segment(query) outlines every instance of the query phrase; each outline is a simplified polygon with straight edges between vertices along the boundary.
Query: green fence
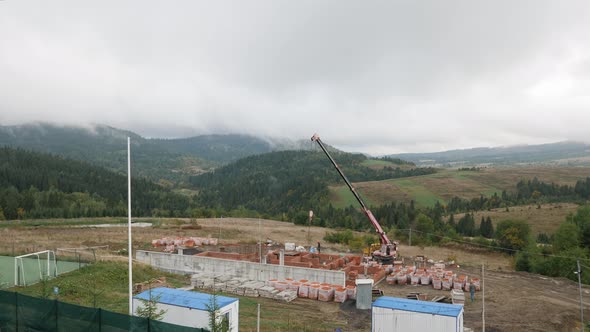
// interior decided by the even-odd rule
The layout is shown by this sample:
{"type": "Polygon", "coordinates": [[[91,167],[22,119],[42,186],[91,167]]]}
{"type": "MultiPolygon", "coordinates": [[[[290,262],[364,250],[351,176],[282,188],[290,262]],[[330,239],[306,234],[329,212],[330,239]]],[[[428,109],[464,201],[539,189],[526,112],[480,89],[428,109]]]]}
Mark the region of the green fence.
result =
{"type": "Polygon", "coordinates": [[[32,297],[14,292],[0,291],[0,331],[5,332],[31,331],[62,332],[90,331],[105,332],[141,331],[157,332],[161,331],[196,332],[207,332],[207,330],[196,328],[191,328],[133,316],[111,312],[97,308],[91,308],[45,299],[32,297]]]}

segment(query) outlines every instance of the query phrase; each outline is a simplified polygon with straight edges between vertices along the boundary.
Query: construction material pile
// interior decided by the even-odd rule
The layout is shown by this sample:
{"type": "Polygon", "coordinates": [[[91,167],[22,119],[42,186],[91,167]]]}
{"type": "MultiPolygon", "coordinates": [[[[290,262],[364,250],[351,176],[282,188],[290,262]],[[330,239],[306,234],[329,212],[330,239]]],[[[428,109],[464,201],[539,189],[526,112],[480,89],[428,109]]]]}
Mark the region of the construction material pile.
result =
{"type": "Polygon", "coordinates": [[[415,266],[410,266],[396,265],[392,267],[392,271],[387,275],[386,280],[388,284],[395,284],[404,285],[408,284],[415,285],[432,285],[433,289],[446,290],[452,290],[450,289],[469,291],[470,286],[473,282],[477,291],[480,290],[480,278],[470,278],[466,275],[456,275],[453,271],[445,270],[445,263],[435,263],[432,267],[426,268],[418,268],[415,266]]]}
{"type": "Polygon", "coordinates": [[[179,247],[185,247],[189,248],[201,246],[206,245],[218,245],[218,238],[187,237],[163,237],[165,238],[156,239],[152,240],[152,246],[157,247],[165,247],[164,250],[166,252],[171,252],[175,251],[179,247]]]}
{"type": "Polygon", "coordinates": [[[297,298],[297,290],[291,289],[278,290],[262,281],[255,281],[244,278],[233,277],[226,275],[216,275],[205,273],[196,273],[191,276],[191,283],[193,287],[205,289],[216,292],[221,292],[251,297],[264,297],[289,302],[297,298]]]}
{"type": "Polygon", "coordinates": [[[307,298],[327,302],[333,301],[341,303],[346,301],[348,299],[356,299],[356,286],[346,286],[330,284],[329,283],[311,282],[307,280],[302,280],[296,281],[287,277],[285,280],[272,279],[268,281],[268,285],[279,291],[288,290],[296,291],[297,296],[301,298],[307,298]]]}
{"type": "Polygon", "coordinates": [[[282,280],[272,279],[266,282],[260,281],[254,281],[243,278],[233,277],[225,275],[217,275],[202,272],[191,275],[191,283],[193,287],[198,288],[205,289],[216,292],[221,292],[251,297],[261,297],[274,299],[287,302],[291,302],[298,297],[312,299],[327,302],[333,301],[341,303],[347,300],[356,298],[356,287],[336,285],[327,283],[313,282],[306,280],[300,280],[296,281],[289,278],[282,280]]]}

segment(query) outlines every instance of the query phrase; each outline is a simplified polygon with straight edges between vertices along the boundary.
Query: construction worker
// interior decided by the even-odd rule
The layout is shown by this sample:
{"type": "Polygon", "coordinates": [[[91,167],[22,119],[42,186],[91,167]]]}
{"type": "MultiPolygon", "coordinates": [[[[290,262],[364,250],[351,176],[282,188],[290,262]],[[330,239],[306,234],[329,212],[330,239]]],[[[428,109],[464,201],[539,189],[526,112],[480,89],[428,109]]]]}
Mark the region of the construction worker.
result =
{"type": "Polygon", "coordinates": [[[469,287],[470,294],[471,300],[471,302],[474,302],[475,291],[476,289],[475,284],[471,283],[469,287]]]}

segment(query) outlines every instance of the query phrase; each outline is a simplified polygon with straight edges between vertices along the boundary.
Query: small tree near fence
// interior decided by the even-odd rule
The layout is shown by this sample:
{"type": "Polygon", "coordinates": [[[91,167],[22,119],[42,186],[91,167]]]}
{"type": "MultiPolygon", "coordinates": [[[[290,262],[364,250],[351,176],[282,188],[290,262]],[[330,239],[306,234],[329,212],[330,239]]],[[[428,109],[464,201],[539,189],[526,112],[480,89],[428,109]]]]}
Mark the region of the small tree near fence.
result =
{"type": "Polygon", "coordinates": [[[219,320],[220,313],[220,309],[219,305],[217,301],[217,295],[213,294],[210,299],[209,304],[207,304],[207,309],[209,316],[209,327],[211,332],[230,332],[231,328],[230,323],[228,319],[225,315],[219,320]]]}
{"type": "Polygon", "coordinates": [[[137,316],[147,318],[153,320],[162,320],[164,315],[166,314],[167,310],[162,309],[158,310],[157,304],[161,296],[160,295],[156,296],[152,296],[152,290],[150,286],[149,293],[149,300],[141,299],[139,300],[142,302],[142,306],[140,306],[136,309],[137,316]]]}

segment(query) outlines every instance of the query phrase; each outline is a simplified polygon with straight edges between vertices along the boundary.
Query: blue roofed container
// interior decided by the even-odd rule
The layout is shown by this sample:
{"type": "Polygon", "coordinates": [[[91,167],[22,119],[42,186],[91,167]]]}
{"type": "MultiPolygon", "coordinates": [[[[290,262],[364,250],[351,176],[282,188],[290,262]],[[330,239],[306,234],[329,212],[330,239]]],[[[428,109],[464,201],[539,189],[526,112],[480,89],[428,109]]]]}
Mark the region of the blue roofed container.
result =
{"type": "Polygon", "coordinates": [[[436,332],[441,331],[463,332],[463,306],[459,305],[422,301],[412,300],[383,296],[374,301],[372,305],[372,332],[397,331],[419,331],[436,332]]]}
{"type": "MultiPolygon", "coordinates": [[[[212,305],[214,295],[204,293],[160,287],[145,291],[133,297],[133,309],[134,315],[137,315],[137,309],[144,305],[145,301],[152,299],[157,302],[157,311],[164,310],[166,311],[161,321],[191,327],[209,329],[209,313],[208,308],[212,305]]],[[[232,331],[239,331],[239,300],[235,298],[217,295],[215,301],[219,310],[219,319],[226,318],[232,331]]]]}

